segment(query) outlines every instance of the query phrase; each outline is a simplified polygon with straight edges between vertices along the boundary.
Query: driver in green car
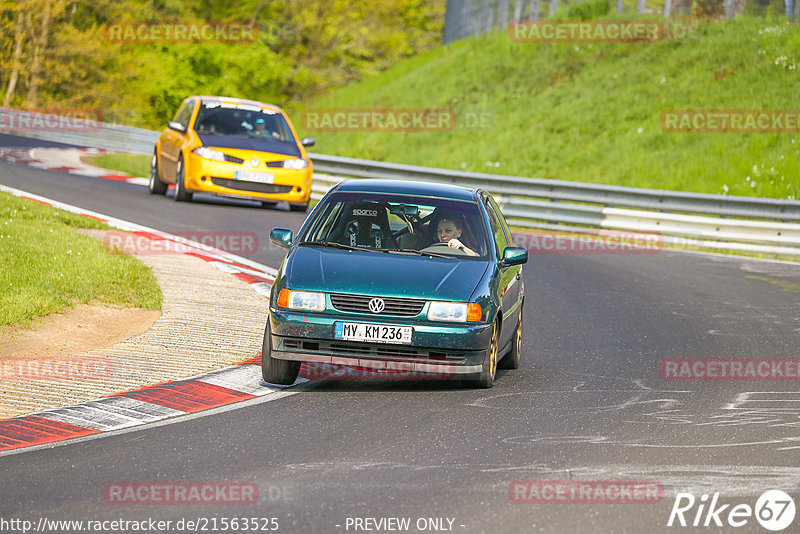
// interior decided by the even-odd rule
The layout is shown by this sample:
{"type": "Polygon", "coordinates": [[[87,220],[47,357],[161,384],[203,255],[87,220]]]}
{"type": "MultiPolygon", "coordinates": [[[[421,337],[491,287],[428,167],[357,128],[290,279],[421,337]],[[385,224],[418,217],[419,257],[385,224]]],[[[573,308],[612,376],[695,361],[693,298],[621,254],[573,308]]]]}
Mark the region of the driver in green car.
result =
{"type": "Polygon", "coordinates": [[[464,245],[459,239],[462,235],[463,228],[461,222],[457,217],[453,218],[446,217],[439,220],[437,228],[437,237],[440,243],[448,244],[447,246],[461,250],[466,254],[470,256],[479,256],[476,252],[464,245]]]}

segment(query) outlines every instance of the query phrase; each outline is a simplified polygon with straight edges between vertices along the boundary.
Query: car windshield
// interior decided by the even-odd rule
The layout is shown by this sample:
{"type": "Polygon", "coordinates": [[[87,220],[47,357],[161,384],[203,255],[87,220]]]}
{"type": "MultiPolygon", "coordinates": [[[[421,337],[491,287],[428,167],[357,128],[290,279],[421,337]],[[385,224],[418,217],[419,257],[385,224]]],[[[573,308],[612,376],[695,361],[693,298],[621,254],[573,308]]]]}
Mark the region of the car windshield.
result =
{"type": "Polygon", "coordinates": [[[473,202],[424,197],[418,197],[371,193],[333,193],[317,210],[298,241],[298,245],[313,246],[328,246],[338,248],[354,248],[382,252],[453,258],[486,259],[488,255],[486,227],[477,205],[473,202]]]}
{"type": "Polygon", "coordinates": [[[295,140],[290,128],[282,114],[276,111],[249,104],[241,104],[203,101],[196,119],[194,129],[201,135],[212,135],[243,136],[295,144],[295,140]]]}

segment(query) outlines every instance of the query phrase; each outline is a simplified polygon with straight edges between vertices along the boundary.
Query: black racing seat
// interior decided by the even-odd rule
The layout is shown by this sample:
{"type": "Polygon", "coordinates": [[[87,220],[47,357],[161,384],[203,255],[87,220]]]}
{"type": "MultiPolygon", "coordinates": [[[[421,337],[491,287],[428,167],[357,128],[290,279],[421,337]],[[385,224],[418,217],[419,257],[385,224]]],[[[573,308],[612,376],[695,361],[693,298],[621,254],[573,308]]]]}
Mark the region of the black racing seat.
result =
{"type": "Polygon", "coordinates": [[[376,249],[385,248],[396,248],[389,224],[386,207],[375,203],[360,203],[350,205],[345,208],[345,213],[332,233],[336,241],[342,244],[351,246],[376,249]]]}

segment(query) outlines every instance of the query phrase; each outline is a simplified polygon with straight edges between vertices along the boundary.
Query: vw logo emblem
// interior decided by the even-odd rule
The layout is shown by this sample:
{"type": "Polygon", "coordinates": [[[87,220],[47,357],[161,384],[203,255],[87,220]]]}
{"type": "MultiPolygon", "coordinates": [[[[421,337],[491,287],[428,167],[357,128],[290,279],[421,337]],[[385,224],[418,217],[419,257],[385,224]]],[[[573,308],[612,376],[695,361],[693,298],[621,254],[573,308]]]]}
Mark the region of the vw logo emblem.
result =
{"type": "Polygon", "coordinates": [[[250,163],[252,167],[256,167],[259,165],[259,161],[257,157],[253,157],[250,162],[250,163]]]}
{"type": "Polygon", "coordinates": [[[370,300],[368,305],[371,312],[376,313],[380,313],[384,310],[385,306],[383,299],[379,298],[374,298],[370,300]]]}

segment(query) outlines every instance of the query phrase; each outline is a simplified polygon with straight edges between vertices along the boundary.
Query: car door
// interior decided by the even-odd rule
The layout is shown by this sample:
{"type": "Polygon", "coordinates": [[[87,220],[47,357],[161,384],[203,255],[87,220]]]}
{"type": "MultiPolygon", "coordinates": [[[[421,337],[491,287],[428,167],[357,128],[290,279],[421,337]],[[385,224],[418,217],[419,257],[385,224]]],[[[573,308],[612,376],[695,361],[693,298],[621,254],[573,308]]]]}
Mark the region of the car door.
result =
{"type": "MultiPolygon", "coordinates": [[[[502,350],[512,339],[521,309],[521,265],[505,266],[498,262],[499,276],[498,290],[503,316],[503,325],[499,346],[502,350]]],[[[498,260],[502,259],[504,249],[513,245],[510,237],[510,233],[504,218],[497,205],[491,197],[487,196],[483,201],[488,215],[495,244],[498,260]]]]}
{"type": "Polygon", "coordinates": [[[186,139],[186,134],[196,101],[192,98],[183,103],[173,119],[162,133],[160,139],[160,161],[162,181],[169,183],[174,183],[176,171],[177,162],[179,158],[181,149],[186,139]]]}

